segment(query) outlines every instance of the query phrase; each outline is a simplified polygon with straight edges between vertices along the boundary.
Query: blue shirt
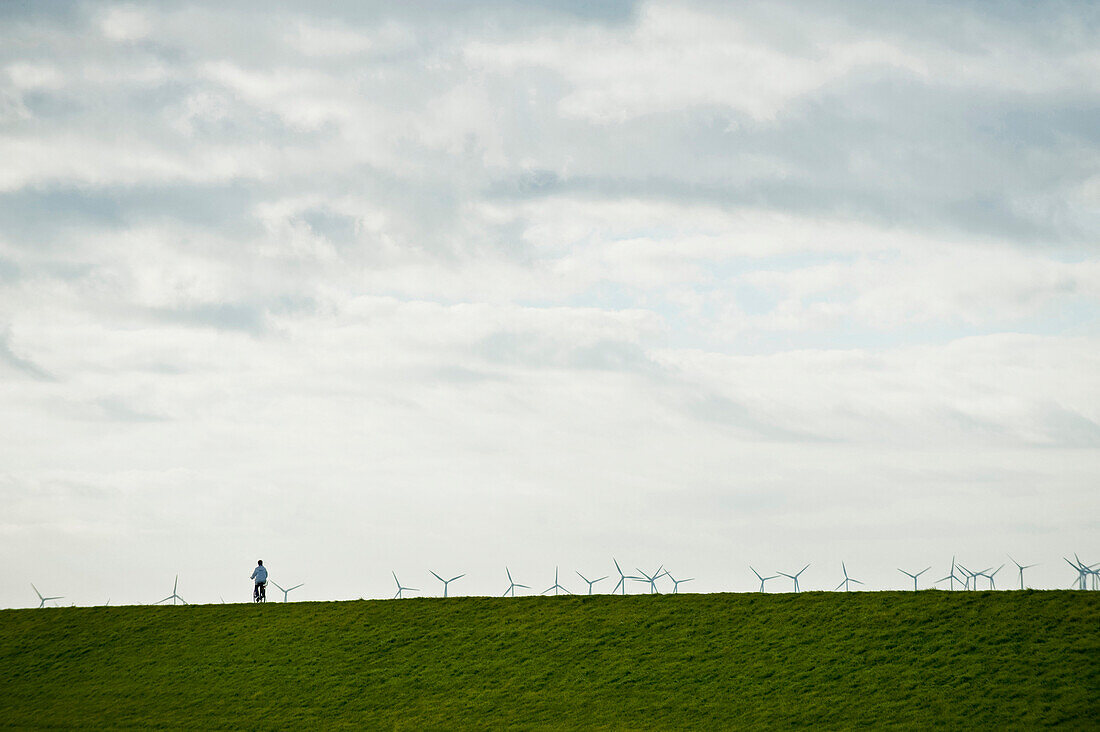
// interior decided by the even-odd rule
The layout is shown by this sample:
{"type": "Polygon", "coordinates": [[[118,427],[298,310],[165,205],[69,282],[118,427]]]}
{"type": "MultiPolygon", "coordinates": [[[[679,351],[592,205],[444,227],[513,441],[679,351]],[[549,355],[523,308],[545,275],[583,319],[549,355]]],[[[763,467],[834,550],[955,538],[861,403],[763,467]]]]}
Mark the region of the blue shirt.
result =
{"type": "Polygon", "coordinates": [[[254,570],[251,576],[257,583],[266,583],[268,575],[267,569],[263,566],[259,564],[254,570]]]}

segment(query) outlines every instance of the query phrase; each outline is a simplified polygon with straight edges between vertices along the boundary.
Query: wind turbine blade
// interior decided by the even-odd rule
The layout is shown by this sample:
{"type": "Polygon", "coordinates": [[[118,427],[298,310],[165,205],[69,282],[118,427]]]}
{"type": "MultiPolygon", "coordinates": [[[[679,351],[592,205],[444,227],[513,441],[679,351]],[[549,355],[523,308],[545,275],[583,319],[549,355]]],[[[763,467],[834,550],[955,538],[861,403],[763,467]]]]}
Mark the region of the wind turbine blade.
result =
{"type": "Polygon", "coordinates": [[[288,592],[304,586],[304,583],[300,583],[300,584],[290,588],[286,591],[288,592]]]}
{"type": "Polygon", "coordinates": [[[445,582],[445,580],[432,570],[429,570],[431,574],[432,574],[438,579],[442,582],[445,582]]]}
{"type": "Polygon", "coordinates": [[[600,578],[592,581],[593,584],[600,581],[604,580],[608,578],[608,576],[604,576],[600,578]]]}
{"type": "Polygon", "coordinates": [[[807,568],[812,565],[809,563],[803,567],[797,574],[799,575],[807,569],[807,568]]]}
{"type": "Polygon", "coordinates": [[[581,577],[581,579],[587,583],[588,583],[588,581],[586,577],[578,571],[575,571],[576,574],[581,577]]]}
{"type": "Polygon", "coordinates": [[[849,581],[854,582],[860,584],[864,584],[863,582],[856,579],[849,579],[849,581]]]}
{"type": "Polygon", "coordinates": [[[844,586],[845,584],[848,580],[846,579],[846,580],[841,582],[834,588],[834,592],[840,589],[840,587],[844,586]]]}
{"type": "Polygon", "coordinates": [[[530,589],[530,586],[520,584],[516,584],[515,587],[519,588],[530,589]]]}
{"type": "Polygon", "coordinates": [[[283,588],[277,584],[273,579],[271,583],[278,589],[285,592],[284,588],[283,588]]]}
{"type": "Polygon", "coordinates": [[[765,579],[750,565],[750,568],[758,578],[762,581],[765,579]]]}
{"type": "Polygon", "coordinates": [[[456,580],[465,576],[464,573],[463,573],[449,580],[449,582],[452,582],[456,580]]]}
{"type": "Polygon", "coordinates": [[[37,589],[32,582],[32,587],[36,593],[40,600],[41,600],[45,599],[43,597],[37,589]]]}

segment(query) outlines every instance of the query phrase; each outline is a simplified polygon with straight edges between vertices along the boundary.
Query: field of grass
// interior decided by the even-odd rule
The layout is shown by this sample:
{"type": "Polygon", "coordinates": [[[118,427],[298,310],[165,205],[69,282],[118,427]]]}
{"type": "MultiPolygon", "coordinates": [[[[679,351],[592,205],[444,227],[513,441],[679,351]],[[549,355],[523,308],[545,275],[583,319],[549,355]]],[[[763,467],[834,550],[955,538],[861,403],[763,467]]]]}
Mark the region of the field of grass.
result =
{"type": "Polygon", "coordinates": [[[1100,593],[1067,591],[959,592],[898,592],[423,599],[292,604],[73,608],[0,611],[0,727],[59,727],[483,728],[488,727],[712,728],[811,725],[827,728],[928,726],[1022,728],[1053,724],[1082,728],[1100,726],[1100,593]]]}

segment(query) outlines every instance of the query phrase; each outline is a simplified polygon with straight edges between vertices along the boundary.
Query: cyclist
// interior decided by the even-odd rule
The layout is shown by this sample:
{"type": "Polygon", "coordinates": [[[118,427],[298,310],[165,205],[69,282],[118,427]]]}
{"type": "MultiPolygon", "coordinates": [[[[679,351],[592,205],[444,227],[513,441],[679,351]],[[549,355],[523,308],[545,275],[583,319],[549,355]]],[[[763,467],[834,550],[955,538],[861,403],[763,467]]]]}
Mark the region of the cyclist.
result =
{"type": "Polygon", "coordinates": [[[258,563],[251,576],[254,581],[254,602],[262,602],[266,600],[266,586],[268,575],[268,571],[263,565],[263,561],[258,559],[258,563]]]}

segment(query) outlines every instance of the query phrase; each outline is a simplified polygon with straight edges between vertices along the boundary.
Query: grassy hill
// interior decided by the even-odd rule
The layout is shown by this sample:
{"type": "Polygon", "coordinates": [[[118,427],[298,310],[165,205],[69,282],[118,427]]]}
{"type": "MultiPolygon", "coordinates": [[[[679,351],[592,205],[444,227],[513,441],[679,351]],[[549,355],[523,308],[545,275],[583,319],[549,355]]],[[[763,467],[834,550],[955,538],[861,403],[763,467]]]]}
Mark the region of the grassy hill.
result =
{"type": "Polygon", "coordinates": [[[0,727],[326,727],[387,728],[525,727],[682,728],[817,725],[827,728],[961,726],[1026,728],[1055,723],[1083,729],[1100,723],[1100,593],[1062,591],[751,594],[436,599],[249,605],[72,608],[0,611],[0,727]]]}

